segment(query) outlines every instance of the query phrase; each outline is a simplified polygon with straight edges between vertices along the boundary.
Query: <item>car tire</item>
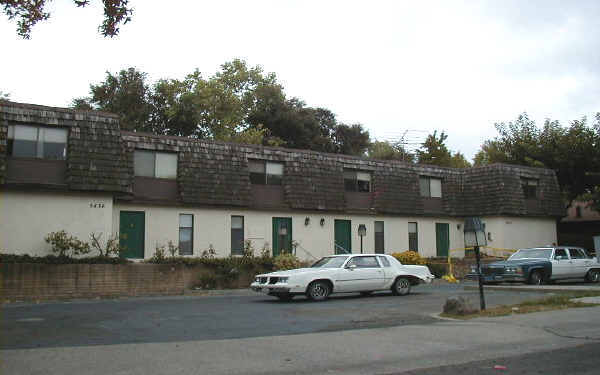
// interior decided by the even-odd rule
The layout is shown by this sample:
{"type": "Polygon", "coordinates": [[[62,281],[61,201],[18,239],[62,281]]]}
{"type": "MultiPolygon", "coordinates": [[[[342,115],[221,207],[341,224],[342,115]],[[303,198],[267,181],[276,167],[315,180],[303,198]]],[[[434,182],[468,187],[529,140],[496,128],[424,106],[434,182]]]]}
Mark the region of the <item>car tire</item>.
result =
{"type": "Polygon", "coordinates": [[[323,281],[312,281],[307,288],[306,295],[309,300],[314,301],[322,301],[326,300],[331,292],[331,287],[327,282],[323,281]]]}
{"type": "Polygon", "coordinates": [[[280,293],[282,294],[277,294],[275,295],[279,300],[289,302],[287,301],[291,301],[294,297],[294,295],[287,293],[280,293]]]}
{"type": "Polygon", "coordinates": [[[533,285],[542,285],[543,283],[544,278],[542,272],[538,270],[534,271],[532,271],[530,275],[528,280],[528,284],[533,285]]]}
{"type": "Polygon", "coordinates": [[[589,270],[585,278],[586,282],[591,283],[598,283],[600,280],[600,270],[594,269],[590,270],[589,270]]]}
{"type": "Polygon", "coordinates": [[[360,292],[360,295],[364,297],[371,296],[373,292],[371,291],[362,291],[364,292],[360,292]]]}
{"type": "Polygon", "coordinates": [[[411,285],[410,280],[404,277],[400,277],[395,280],[395,281],[391,288],[394,295],[401,296],[407,295],[410,293],[411,285]]]}

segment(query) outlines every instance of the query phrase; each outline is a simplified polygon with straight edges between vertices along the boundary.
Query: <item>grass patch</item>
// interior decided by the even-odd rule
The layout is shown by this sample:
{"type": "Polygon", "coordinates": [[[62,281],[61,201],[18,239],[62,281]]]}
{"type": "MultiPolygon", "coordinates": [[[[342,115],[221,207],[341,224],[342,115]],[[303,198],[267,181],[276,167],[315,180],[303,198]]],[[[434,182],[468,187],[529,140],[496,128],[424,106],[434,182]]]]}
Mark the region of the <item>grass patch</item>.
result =
{"type": "Polygon", "coordinates": [[[548,311],[559,310],[571,308],[589,307],[598,306],[599,304],[576,302],[570,300],[575,298],[600,296],[600,292],[592,291],[583,291],[571,293],[563,293],[528,301],[513,305],[503,305],[490,308],[483,311],[478,311],[474,313],[465,315],[458,315],[442,313],[439,315],[442,317],[465,320],[482,317],[493,317],[504,316],[514,314],[521,314],[548,311]]]}

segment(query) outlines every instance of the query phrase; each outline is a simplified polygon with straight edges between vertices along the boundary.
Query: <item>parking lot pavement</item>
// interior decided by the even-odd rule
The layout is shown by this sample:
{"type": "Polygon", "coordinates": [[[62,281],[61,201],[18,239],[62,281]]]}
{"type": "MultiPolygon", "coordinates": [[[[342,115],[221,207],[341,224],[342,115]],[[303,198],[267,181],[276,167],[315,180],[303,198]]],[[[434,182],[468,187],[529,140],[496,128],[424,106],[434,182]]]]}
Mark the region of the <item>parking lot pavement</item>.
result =
{"type": "MultiPolygon", "coordinates": [[[[253,294],[210,296],[189,296],[80,301],[37,304],[13,304],[2,306],[2,349],[105,345],[135,343],[160,343],[199,340],[216,340],[298,334],[413,325],[430,325],[439,322],[430,315],[440,312],[447,297],[457,295],[467,296],[477,306],[478,291],[465,291],[462,284],[436,284],[415,286],[411,295],[400,297],[393,296],[389,293],[380,293],[370,297],[361,297],[357,295],[345,295],[335,296],[323,303],[312,303],[301,297],[287,303],[268,296],[253,294]]],[[[516,303],[533,297],[531,293],[517,293],[509,291],[495,291],[486,294],[488,306],[516,303]]]]}

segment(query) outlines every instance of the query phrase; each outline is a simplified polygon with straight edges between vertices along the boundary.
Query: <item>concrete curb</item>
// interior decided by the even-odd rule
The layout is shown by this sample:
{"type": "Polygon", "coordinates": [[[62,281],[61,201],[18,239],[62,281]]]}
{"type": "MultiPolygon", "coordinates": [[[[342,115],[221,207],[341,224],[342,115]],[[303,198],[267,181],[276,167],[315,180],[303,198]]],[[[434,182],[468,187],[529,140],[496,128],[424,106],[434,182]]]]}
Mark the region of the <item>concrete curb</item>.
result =
{"type": "MultiPolygon", "coordinates": [[[[494,286],[486,285],[483,290],[515,291],[522,292],[549,293],[562,292],[591,291],[600,292],[600,286],[588,286],[562,285],[520,285],[516,286],[510,285],[505,286],[495,285],[494,286]]],[[[478,290],[478,286],[464,286],[464,290],[478,290]]]]}

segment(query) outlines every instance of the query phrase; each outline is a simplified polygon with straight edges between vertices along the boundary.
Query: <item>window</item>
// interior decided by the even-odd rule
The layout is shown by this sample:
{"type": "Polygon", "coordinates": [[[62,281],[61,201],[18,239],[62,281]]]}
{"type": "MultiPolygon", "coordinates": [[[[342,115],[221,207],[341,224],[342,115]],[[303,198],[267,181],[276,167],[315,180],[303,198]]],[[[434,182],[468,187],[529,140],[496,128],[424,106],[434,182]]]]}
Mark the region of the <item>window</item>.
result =
{"type": "Polygon", "coordinates": [[[410,222],[409,221],[408,226],[409,249],[409,250],[413,251],[418,252],[418,227],[416,222],[410,222]]]}
{"type": "Polygon", "coordinates": [[[379,260],[383,267],[391,267],[389,260],[382,256],[378,256],[379,260]]]}
{"type": "Polygon", "coordinates": [[[135,176],[149,177],[171,179],[175,179],[177,176],[177,153],[168,153],[140,150],[135,150],[134,157],[134,170],[135,176]]]}
{"type": "Polygon", "coordinates": [[[557,259],[560,257],[563,259],[568,259],[567,254],[565,249],[556,249],[555,251],[554,258],[557,259]]]}
{"type": "Polygon", "coordinates": [[[427,177],[421,176],[419,180],[420,184],[420,192],[422,197],[441,198],[442,196],[442,180],[438,178],[427,177]]]}
{"type": "Polygon", "coordinates": [[[371,192],[371,174],[367,172],[351,171],[344,171],[344,177],[345,191],[354,192],[371,192]]]}
{"type": "Polygon", "coordinates": [[[244,216],[231,216],[231,255],[243,255],[244,249],[244,216]]]}
{"type": "Polygon", "coordinates": [[[193,255],[193,214],[179,214],[179,255],[193,255]]]}
{"type": "Polygon", "coordinates": [[[26,125],[13,125],[8,127],[8,154],[14,157],[33,158],[39,158],[53,160],[66,160],[67,136],[68,132],[66,128],[55,128],[26,125]]]}
{"type": "Polygon", "coordinates": [[[571,248],[569,251],[571,259],[586,259],[587,257],[583,252],[581,249],[571,248]]]}
{"type": "Polygon", "coordinates": [[[358,268],[380,268],[379,264],[375,256],[358,256],[360,257],[355,257],[348,261],[347,266],[354,265],[358,268]]]}
{"type": "Polygon", "coordinates": [[[252,184],[263,185],[281,185],[283,176],[283,164],[281,163],[271,162],[259,160],[249,160],[248,165],[249,170],[250,174],[250,180],[252,184]]]}
{"type": "Polygon", "coordinates": [[[375,221],[375,225],[374,223],[375,229],[374,231],[375,235],[374,234],[375,241],[375,253],[384,253],[384,222],[382,221],[375,221]]]}
{"type": "Polygon", "coordinates": [[[521,179],[521,184],[524,193],[525,199],[536,199],[537,197],[537,189],[538,181],[534,179],[522,178],[521,179]]]}

